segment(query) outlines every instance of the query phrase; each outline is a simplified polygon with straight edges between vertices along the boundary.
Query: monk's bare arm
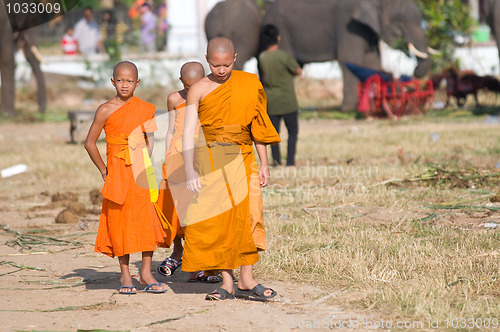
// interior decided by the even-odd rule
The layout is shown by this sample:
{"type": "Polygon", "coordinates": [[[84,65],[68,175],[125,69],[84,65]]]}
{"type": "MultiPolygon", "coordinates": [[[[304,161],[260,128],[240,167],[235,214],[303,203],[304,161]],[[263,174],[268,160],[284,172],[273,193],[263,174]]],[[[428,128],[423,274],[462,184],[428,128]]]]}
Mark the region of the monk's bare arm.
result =
{"type": "Polygon", "coordinates": [[[109,115],[109,111],[107,106],[103,103],[97,110],[87,136],[84,146],[93,162],[99,170],[101,172],[103,180],[105,180],[107,175],[107,169],[105,164],[101,156],[96,143],[98,139],[106,121],[109,115]]]}
{"type": "Polygon", "coordinates": [[[175,124],[176,112],[174,107],[176,106],[176,101],[175,94],[177,94],[177,92],[170,94],[167,98],[167,107],[169,118],[169,122],[165,145],[166,151],[168,151],[170,147],[170,145],[173,135],[174,128],[175,124]]]}
{"type": "Polygon", "coordinates": [[[270,180],[270,174],[268,161],[266,144],[265,144],[261,142],[255,141],[256,150],[260,160],[259,176],[260,180],[261,187],[264,187],[268,185],[270,180]]]}
{"type": "Polygon", "coordinates": [[[150,158],[151,157],[154,146],[154,133],[152,132],[148,133],[146,133],[146,145],[148,150],[148,154],[150,158]]]}
{"type": "Polygon", "coordinates": [[[199,192],[199,188],[201,188],[201,183],[198,175],[194,169],[194,147],[196,126],[198,119],[198,110],[202,92],[201,86],[198,84],[194,84],[189,90],[187,97],[183,135],[183,145],[182,149],[186,174],[187,189],[194,192],[199,192]]]}

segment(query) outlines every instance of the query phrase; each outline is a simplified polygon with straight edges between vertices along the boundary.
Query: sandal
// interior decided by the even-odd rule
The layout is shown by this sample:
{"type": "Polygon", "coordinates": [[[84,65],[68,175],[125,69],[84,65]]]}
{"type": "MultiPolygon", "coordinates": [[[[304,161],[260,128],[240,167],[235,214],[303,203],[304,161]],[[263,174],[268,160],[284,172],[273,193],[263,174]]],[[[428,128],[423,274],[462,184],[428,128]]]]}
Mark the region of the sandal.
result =
{"type": "Polygon", "coordinates": [[[121,286],[118,290],[119,294],[126,295],[130,295],[137,294],[136,288],[135,286],[121,286]],[[122,291],[120,290],[125,289],[129,291],[122,291]]]}
{"type": "Polygon", "coordinates": [[[182,263],[182,258],[178,261],[170,257],[168,257],[159,265],[157,269],[159,273],[165,276],[171,276],[175,271],[182,263]]]}
{"type": "Polygon", "coordinates": [[[192,282],[197,282],[214,283],[221,282],[221,278],[218,276],[206,276],[204,275],[204,271],[200,271],[200,273],[199,271],[194,279],[191,279],[191,278],[187,281],[192,282]]]}
{"type": "Polygon", "coordinates": [[[152,293],[157,294],[164,293],[168,290],[166,289],[153,289],[152,287],[156,286],[160,287],[165,284],[159,282],[157,283],[153,283],[148,285],[142,292],[148,293],[152,293]]]}
{"type": "Polygon", "coordinates": [[[226,290],[222,288],[218,288],[213,292],[206,295],[205,300],[212,301],[219,301],[233,299],[235,298],[233,294],[230,293],[226,290]],[[218,295],[220,296],[215,296],[218,295]]]}
{"type": "Polygon", "coordinates": [[[235,293],[235,297],[237,298],[258,301],[265,302],[274,297],[278,294],[271,288],[267,288],[260,284],[259,284],[253,288],[249,290],[243,290],[239,288],[236,289],[235,293]],[[265,296],[264,293],[267,290],[271,290],[272,294],[268,296],[265,296]]]}

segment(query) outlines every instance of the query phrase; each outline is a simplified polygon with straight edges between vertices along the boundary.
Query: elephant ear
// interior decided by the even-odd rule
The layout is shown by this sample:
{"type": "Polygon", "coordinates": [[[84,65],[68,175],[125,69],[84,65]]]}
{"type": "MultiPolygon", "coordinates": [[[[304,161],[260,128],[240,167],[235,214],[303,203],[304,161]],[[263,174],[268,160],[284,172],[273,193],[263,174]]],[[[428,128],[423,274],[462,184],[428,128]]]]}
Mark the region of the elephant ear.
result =
{"type": "Polygon", "coordinates": [[[375,0],[363,0],[358,2],[358,5],[355,9],[353,13],[352,18],[360,23],[369,27],[378,36],[382,35],[380,18],[381,16],[381,8],[379,1],[375,0]]]}

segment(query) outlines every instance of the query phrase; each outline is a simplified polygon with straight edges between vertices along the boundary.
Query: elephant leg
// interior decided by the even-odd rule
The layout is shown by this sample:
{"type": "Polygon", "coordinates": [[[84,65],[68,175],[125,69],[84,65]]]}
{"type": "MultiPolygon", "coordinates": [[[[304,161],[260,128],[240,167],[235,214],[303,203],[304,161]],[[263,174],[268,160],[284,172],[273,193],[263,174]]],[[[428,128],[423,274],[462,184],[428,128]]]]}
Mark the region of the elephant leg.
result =
{"type": "Polygon", "coordinates": [[[342,111],[356,110],[358,105],[358,85],[359,81],[355,75],[344,65],[342,66],[343,78],[343,96],[342,111]]]}
{"type": "Polygon", "coordinates": [[[37,99],[39,107],[39,113],[44,114],[46,110],[47,99],[46,92],[46,88],[44,76],[42,70],[41,72],[40,64],[38,60],[32,51],[30,45],[25,45],[23,49],[27,60],[31,66],[37,83],[37,99]]]}
{"type": "Polygon", "coordinates": [[[0,62],[1,84],[1,109],[6,112],[8,116],[16,116],[15,105],[15,68],[14,47],[14,43],[11,30],[7,22],[2,22],[0,41],[0,62]]]}

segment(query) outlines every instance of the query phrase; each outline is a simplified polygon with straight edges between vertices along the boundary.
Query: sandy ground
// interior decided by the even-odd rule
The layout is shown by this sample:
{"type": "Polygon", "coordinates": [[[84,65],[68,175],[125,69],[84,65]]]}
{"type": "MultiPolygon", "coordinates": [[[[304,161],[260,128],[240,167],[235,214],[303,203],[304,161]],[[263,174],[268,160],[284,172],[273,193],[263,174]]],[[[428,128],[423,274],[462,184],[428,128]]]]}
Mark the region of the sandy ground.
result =
{"type": "MultiPolygon", "coordinates": [[[[154,271],[157,280],[168,283],[169,289],[165,294],[139,293],[135,295],[119,295],[116,290],[120,286],[117,260],[93,252],[93,245],[97,228],[99,206],[89,207],[87,215],[81,218],[80,224],[56,224],[53,219],[63,208],[51,206],[51,196],[56,191],[32,174],[28,173],[0,180],[0,224],[9,226],[0,231],[0,286],[2,299],[0,303],[0,330],[37,330],[74,331],[80,329],[133,330],[158,330],[167,328],[172,330],[229,331],[235,330],[286,331],[298,327],[311,327],[314,322],[325,327],[351,319],[367,317],[368,313],[358,313],[328,304],[341,290],[326,289],[314,284],[297,284],[285,281],[259,279],[263,284],[273,287],[279,294],[274,302],[266,303],[238,300],[219,302],[204,301],[205,294],[215,289],[215,284],[187,283],[188,275],[180,270],[167,279],[154,271]],[[19,231],[24,237],[18,235],[15,231],[19,231]]],[[[69,123],[1,125],[0,136],[0,156],[8,151],[17,141],[34,142],[40,138],[50,140],[64,148],[67,144],[69,123]]],[[[152,260],[154,269],[167,256],[170,250],[161,248],[152,260]]],[[[132,271],[136,273],[135,284],[139,285],[137,274],[140,266],[140,254],[133,254],[131,260],[132,271]]],[[[88,192],[77,192],[80,201],[89,201],[88,192]]]]}

